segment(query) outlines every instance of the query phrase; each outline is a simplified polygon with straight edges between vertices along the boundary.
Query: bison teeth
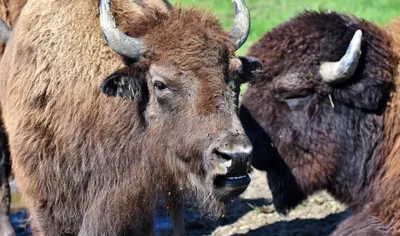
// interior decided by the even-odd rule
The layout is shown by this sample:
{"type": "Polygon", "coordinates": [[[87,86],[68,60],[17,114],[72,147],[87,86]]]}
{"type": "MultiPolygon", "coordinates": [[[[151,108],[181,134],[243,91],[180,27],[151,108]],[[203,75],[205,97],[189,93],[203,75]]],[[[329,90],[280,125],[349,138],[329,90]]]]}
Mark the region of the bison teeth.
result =
{"type": "Polygon", "coordinates": [[[226,177],[227,179],[232,180],[242,179],[248,177],[245,175],[241,176],[238,176],[226,177]]]}

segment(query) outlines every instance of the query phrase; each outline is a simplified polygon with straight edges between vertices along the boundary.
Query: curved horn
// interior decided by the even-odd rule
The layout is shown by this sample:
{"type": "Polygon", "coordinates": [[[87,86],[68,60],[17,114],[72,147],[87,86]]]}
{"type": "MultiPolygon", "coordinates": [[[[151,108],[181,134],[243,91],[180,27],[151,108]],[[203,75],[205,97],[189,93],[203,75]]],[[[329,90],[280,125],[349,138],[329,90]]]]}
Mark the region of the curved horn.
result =
{"type": "Polygon", "coordinates": [[[6,45],[10,37],[11,31],[7,24],[1,19],[0,20],[0,40],[2,40],[6,45]]]}
{"type": "Polygon", "coordinates": [[[323,81],[328,82],[326,83],[334,84],[343,82],[349,78],[353,75],[357,68],[361,53],[362,30],[357,30],[352,39],[347,49],[346,53],[339,61],[335,62],[323,62],[320,67],[320,73],[322,77],[323,81]]]}
{"type": "Polygon", "coordinates": [[[248,10],[244,1],[245,0],[232,0],[233,3],[235,7],[235,17],[234,24],[231,29],[230,34],[232,38],[236,44],[236,50],[237,50],[244,44],[247,39],[249,35],[250,27],[250,14],[248,10]]]}
{"type": "Polygon", "coordinates": [[[103,35],[106,40],[108,45],[116,52],[120,55],[132,59],[138,59],[141,54],[140,54],[143,43],[141,40],[128,36],[121,31],[117,25],[111,11],[111,0],[100,0],[100,24],[103,35]]]}

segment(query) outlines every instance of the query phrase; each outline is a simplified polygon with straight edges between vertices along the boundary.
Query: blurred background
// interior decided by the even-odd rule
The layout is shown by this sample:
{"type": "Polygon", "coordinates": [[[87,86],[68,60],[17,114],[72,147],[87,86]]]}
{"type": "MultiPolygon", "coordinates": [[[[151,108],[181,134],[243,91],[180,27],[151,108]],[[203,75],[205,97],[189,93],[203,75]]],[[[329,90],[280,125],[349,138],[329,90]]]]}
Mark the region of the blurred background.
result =
{"type": "MultiPolygon", "coordinates": [[[[400,0],[245,0],[250,11],[252,20],[250,36],[245,45],[238,51],[238,55],[244,55],[250,45],[259,39],[265,32],[297,15],[305,10],[330,10],[354,15],[376,23],[379,25],[385,25],[392,19],[400,15],[400,0]]],[[[233,22],[234,16],[234,11],[233,6],[230,0],[170,0],[172,4],[181,3],[183,6],[194,5],[211,11],[219,17],[226,29],[230,28],[233,22]]]]}

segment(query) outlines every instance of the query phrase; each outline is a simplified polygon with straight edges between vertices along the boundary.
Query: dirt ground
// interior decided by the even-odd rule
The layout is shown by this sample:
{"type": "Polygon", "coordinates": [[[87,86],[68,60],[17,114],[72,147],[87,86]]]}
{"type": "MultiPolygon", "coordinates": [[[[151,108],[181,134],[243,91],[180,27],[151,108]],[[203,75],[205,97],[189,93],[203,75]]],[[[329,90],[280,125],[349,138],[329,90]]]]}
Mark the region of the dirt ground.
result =
{"type": "MultiPolygon", "coordinates": [[[[342,220],[349,216],[349,213],[345,211],[345,207],[336,201],[325,192],[321,192],[312,196],[288,215],[284,216],[277,213],[271,203],[271,194],[268,188],[265,172],[255,171],[252,174],[252,181],[249,187],[243,195],[230,204],[229,209],[225,217],[215,221],[201,218],[195,209],[189,208],[185,210],[185,215],[187,234],[195,236],[206,235],[220,236],[237,235],[302,236],[324,236],[330,234],[342,220]]],[[[20,205],[18,205],[18,194],[14,194],[13,208],[12,221],[18,236],[25,236],[30,235],[26,228],[26,219],[27,215],[25,211],[20,209],[20,205]]],[[[156,217],[156,231],[158,235],[173,235],[172,226],[166,213],[163,213],[156,217]]]]}

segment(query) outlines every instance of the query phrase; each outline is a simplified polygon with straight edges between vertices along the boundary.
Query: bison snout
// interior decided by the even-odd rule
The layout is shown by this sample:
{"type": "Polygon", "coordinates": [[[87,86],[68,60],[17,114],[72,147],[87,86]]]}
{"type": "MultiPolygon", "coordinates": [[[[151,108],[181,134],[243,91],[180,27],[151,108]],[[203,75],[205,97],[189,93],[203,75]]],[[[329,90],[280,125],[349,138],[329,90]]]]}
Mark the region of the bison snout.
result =
{"type": "Polygon", "coordinates": [[[237,176],[235,175],[245,174],[248,172],[248,168],[250,164],[252,153],[252,146],[250,142],[246,136],[242,135],[242,137],[227,137],[215,148],[213,153],[216,158],[222,159],[223,163],[227,167],[227,171],[226,175],[232,175],[237,176]]]}
{"type": "Polygon", "coordinates": [[[245,176],[249,171],[250,163],[253,150],[252,146],[249,140],[245,134],[239,134],[225,133],[217,137],[213,145],[212,154],[211,154],[213,162],[218,163],[218,166],[226,170],[222,173],[217,173],[217,175],[222,175],[231,176],[236,178],[245,176]]]}
{"type": "Polygon", "coordinates": [[[214,179],[214,184],[215,188],[214,192],[218,199],[228,199],[233,198],[243,193],[250,183],[251,180],[249,175],[251,159],[253,148],[247,136],[243,134],[238,134],[227,133],[219,135],[212,146],[211,161],[215,178],[214,179]]]}

